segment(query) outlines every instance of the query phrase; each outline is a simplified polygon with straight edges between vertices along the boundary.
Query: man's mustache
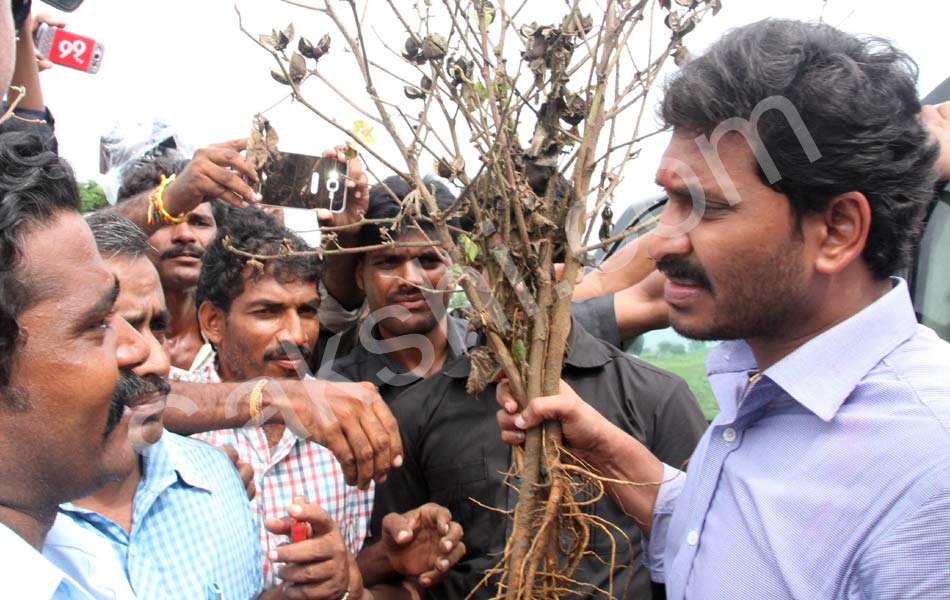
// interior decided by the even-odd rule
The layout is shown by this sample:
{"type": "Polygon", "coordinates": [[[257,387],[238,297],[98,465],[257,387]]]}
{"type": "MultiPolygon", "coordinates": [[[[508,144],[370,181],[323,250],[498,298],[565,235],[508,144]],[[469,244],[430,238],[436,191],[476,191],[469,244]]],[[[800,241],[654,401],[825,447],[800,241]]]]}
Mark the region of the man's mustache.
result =
{"type": "Polygon", "coordinates": [[[278,347],[265,351],[264,360],[275,360],[286,359],[295,360],[299,358],[309,363],[311,352],[310,348],[301,347],[293,344],[281,344],[278,347]]]}
{"type": "Polygon", "coordinates": [[[675,256],[669,255],[656,261],[656,268],[670,279],[686,280],[701,288],[711,291],[711,285],[704,269],[701,267],[690,263],[686,260],[675,256]]]}
{"type": "Polygon", "coordinates": [[[159,260],[163,260],[176,258],[186,254],[193,255],[197,258],[202,258],[205,250],[194,244],[176,244],[159,254],[159,260]]]}
{"type": "Polygon", "coordinates": [[[137,398],[148,394],[157,393],[166,394],[170,393],[170,384],[163,378],[155,374],[148,374],[143,377],[127,370],[121,370],[119,379],[114,389],[105,431],[105,436],[109,435],[120,421],[125,407],[130,405],[137,398]]]}

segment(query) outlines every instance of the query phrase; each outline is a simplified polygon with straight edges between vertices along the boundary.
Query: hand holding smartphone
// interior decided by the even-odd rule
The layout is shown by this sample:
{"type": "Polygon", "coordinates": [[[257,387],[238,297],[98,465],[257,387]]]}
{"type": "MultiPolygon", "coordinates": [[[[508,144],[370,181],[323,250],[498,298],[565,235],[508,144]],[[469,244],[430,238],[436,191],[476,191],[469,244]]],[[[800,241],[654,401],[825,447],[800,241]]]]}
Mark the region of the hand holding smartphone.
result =
{"type": "Polygon", "coordinates": [[[42,23],[37,29],[34,40],[35,46],[40,56],[57,64],[89,73],[96,73],[100,69],[104,51],[102,44],[91,38],[74,33],[61,28],[42,23]]]}

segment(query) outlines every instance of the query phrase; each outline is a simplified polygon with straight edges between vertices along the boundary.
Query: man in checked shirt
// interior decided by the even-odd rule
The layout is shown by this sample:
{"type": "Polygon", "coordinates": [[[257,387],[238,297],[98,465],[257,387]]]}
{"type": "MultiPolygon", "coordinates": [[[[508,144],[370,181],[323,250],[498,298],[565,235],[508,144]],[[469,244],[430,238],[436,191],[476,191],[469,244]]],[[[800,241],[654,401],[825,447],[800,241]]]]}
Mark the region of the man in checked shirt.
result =
{"type": "MultiPolygon", "coordinates": [[[[202,433],[196,436],[213,444],[235,446],[241,459],[253,466],[258,492],[252,507],[257,520],[285,517],[287,508],[298,495],[324,508],[336,529],[326,535],[342,536],[350,574],[357,571],[354,556],[361,551],[372,509],[373,489],[363,490],[346,484],[339,462],[327,448],[298,435],[300,427],[269,422],[269,410],[261,410],[262,396],[283,394],[277,379],[306,377],[309,354],[319,330],[317,285],[322,266],[315,256],[289,256],[251,261],[243,253],[275,257],[283,247],[306,252],[306,243],[261,210],[236,211],[206,251],[197,290],[198,319],[203,335],[215,346],[216,356],[213,364],[189,373],[184,380],[203,383],[248,382],[237,389],[233,403],[248,402],[253,421],[247,427],[202,433]]],[[[390,515],[388,543],[378,557],[393,570],[424,586],[434,584],[464,552],[459,525],[452,523],[447,509],[428,504],[402,515],[390,515]]],[[[278,583],[282,571],[272,553],[287,537],[260,528],[265,584],[278,583]]],[[[377,597],[409,591],[398,587],[373,590],[377,597]]],[[[339,595],[356,596],[353,584],[339,595]]]]}

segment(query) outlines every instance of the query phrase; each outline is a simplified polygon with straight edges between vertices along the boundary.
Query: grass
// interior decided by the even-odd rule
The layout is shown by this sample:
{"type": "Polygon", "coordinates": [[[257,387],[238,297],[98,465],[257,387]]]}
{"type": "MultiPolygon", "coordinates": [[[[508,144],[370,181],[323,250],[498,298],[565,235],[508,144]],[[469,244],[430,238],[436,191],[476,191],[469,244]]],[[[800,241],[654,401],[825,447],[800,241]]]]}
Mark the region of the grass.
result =
{"type": "Polygon", "coordinates": [[[718,408],[707,379],[704,361],[707,350],[703,349],[680,353],[674,353],[647,351],[640,354],[640,358],[647,362],[677,374],[683,378],[698,401],[706,418],[711,420],[718,412],[718,408]]]}

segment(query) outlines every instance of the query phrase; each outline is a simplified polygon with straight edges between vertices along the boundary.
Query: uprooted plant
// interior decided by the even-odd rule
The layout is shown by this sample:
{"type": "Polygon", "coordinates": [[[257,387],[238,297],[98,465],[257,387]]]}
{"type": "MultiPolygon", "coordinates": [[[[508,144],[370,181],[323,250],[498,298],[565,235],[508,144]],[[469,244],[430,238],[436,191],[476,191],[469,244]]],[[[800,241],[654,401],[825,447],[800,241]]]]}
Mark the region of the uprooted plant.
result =
{"type": "MultiPolygon", "coordinates": [[[[257,36],[240,27],[275,58],[274,80],[289,87],[292,97],[351,138],[353,144],[414,187],[391,231],[424,219],[435,225],[436,240],[454,261],[450,271],[471,302],[471,322],[483,335],[488,345],[473,352],[469,392],[478,393],[501,372],[522,406],[535,397],[557,393],[571,324],[570,303],[574,282],[588,252],[633,232],[611,237],[612,197],[637,149],[648,94],[667,58],[684,59],[683,39],[708,12],[718,12],[719,0],[606,0],[600,3],[565,0],[561,19],[518,24],[528,2],[510,3],[500,0],[419,1],[407,12],[393,0],[373,0],[376,9],[385,4],[387,20],[401,24],[400,42],[387,46],[386,67],[367,51],[371,28],[355,0],[326,0],[317,6],[282,0],[324,14],[336,32],[314,43],[300,36],[293,52],[294,26],[257,36]],[[366,95],[345,91],[321,74],[320,66],[337,35],[362,77],[366,95]],[[314,79],[364,116],[352,129],[340,125],[326,106],[309,102],[304,90],[314,79]],[[422,178],[430,166],[461,190],[449,211],[441,212],[422,178]],[[396,158],[382,156],[368,138],[372,127],[383,128],[399,152],[396,158]],[[385,98],[380,90],[397,80],[405,98],[385,98]],[[453,224],[459,217],[474,225],[460,233],[453,224]],[[600,216],[599,242],[589,242],[600,216]],[[564,263],[557,277],[555,264],[564,263]]],[[[510,478],[520,489],[510,540],[498,567],[484,579],[497,587],[497,598],[554,598],[584,585],[572,578],[594,527],[610,533],[611,526],[581,509],[604,495],[603,481],[564,451],[558,424],[551,422],[528,432],[522,453],[517,452],[510,478]]],[[[323,239],[328,250],[340,250],[332,235],[323,239]]],[[[557,3],[544,3],[549,14],[557,3]]]]}

